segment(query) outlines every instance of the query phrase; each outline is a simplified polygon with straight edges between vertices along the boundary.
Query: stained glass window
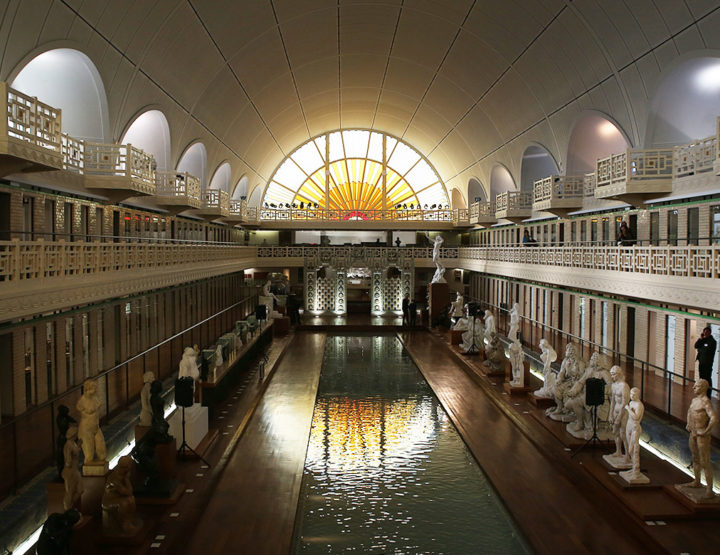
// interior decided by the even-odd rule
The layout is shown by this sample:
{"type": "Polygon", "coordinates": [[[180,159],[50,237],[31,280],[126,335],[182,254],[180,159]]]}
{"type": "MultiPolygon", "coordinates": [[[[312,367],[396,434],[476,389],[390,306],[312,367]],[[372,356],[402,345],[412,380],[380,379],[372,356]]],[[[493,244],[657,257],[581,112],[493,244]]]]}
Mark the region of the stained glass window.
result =
{"type": "Polygon", "coordinates": [[[382,133],[363,130],[345,130],[332,132],[310,140],[298,148],[280,164],[270,180],[264,194],[263,206],[269,208],[308,208],[341,210],[357,219],[374,218],[373,212],[385,209],[432,209],[449,206],[447,190],[432,165],[417,151],[405,143],[382,133]]]}

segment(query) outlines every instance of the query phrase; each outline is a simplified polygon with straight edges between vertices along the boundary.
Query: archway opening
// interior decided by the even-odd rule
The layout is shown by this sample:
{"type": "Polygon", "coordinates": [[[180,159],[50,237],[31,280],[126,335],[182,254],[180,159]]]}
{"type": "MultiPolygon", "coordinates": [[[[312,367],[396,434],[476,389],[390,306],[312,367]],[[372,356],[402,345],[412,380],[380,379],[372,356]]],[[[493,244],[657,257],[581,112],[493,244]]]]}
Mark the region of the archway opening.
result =
{"type": "Polygon", "coordinates": [[[523,154],[521,168],[521,191],[533,191],[534,182],[549,176],[558,174],[558,168],[553,158],[545,148],[537,145],[532,145],[527,148],[523,154]]]}
{"type": "Polygon", "coordinates": [[[467,207],[465,200],[462,194],[458,189],[455,188],[451,190],[451,194],[452,208],[455,209],[462,209],[467,207]]]}
{"type": "Polygon", "coordinates": [[[130,144],[153,155],[156,161],[158,170],[165,171],[170,168],[171,149],[169,124],[164,114],[158,110],[150,110],[141,114],[134,120],[120,140],[121,144],[130,144]]]}
{"type": "Polygon", "coordinates": [[[230,164],[227,162],[223,162],[217,169],[211,179],[209,189],[222,190],[230,193],[230,187],[232,170],[230,164]]]}
{"type": "Polygon", "coordinates": [[[517,190],[513,177],[507,168],[499,164],[494,166],[491,172],[490,183],[491,199],[494,200],[497,195],[508,191],[513,191],[517,190]]]}
{"type": "Polygon", "coordinates": [[[203,189],[206,183],[207,152],[204,144],[200,142],[196,142],[189,147],[185,152],[178,163],[177,168],[178,172],[186,172],[200,179],[203,189]]]}
{"type": "Polygon", "coordinates": [[[477,202],[485,202],[487,199],[487,194],[484,187],[479,180],[475,178],[471,178],[468,183],[468,202],[471,204],[477,202]]]}
{"type": "Polygon", "coordinates": [[[233,192],[232,199],[235,200],[239,200],[246,199],[248,194],[249,179],[244,175],[237,183],[233,192]]]}
{"type": "Polygon", "coordinates": [[[580,116],[575,125],[570,136],[568,147],[566,175],[581,175],[594,172],[596,168],[596,160],[625,151],[629,145],[620,129],[606,117],[594,112],[586,112],[580,116]]]}

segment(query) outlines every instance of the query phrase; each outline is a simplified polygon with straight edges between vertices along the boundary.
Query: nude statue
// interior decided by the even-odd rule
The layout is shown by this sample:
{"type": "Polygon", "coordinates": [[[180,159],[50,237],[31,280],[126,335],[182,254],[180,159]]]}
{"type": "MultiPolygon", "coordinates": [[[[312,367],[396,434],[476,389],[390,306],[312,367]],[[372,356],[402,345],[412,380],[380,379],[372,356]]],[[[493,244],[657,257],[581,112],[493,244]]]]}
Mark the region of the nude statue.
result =
{"type": "Polygon", "coordinates": [[[267,280],[263,287],[263,296],[267,297],[271,297],[276,301],[277,301],[277,297],[272,293],[271,288],[271,280],[267,280]]]}
{"type": "Polygon", "coordinates": [[[510,386],[515,387],[524,387],[524,361],[525,355],[523,351],[522,346],[519,340],[515,339],[510,345],[508,349],[508,355],[510,360],[512,372],[512,379],[510,382],[510,386]]]}
{"type": "Polygon", "coordinates": [[[464,303],[464,298],[462,294],[458,292],[456,300],[450,303],[452,304],[451,314],[452,318],[462,318],[464,313],[463,309],[464,303]]]}
{"type": "Polygon", "coordinates": [[[610,375],[613,381],[610,394],[610,406],[608,416],[608,422],[611,426],[616,448],[615,452],[609,455],[602,456],[609,464],[615,468],[628,468],[630,465],[630,457],[626,429],[628,418],[628,413],[625,409],[630,401],[630,388],[625,381],[625,375],[623,369],[617,365],[610,368],[610,375]]]}
{"type": "Polygon", "coordinates": [[[70,509],[78,506],[81,495],[83,491],[83,485],[80,470],[80,448],[78,444],[78,425],[72,424],[68,429],[66,435],[66,441],[63,448],[64,460],[64,467],[62,471],[62,476],[65,488],[65,494],[63,500],[63,506],[66,511],[70,509]]]}
{"type": "Polygon", "coordinates": [[[644,413],[644,406],[640,399],[640,390],[635,387],[629,391],[630,400],[623,410],[627,413],[626,436],[627,455],[631,462],[631,468],[618,474],[630,483],[648,483],[649,479],[644,474],[640,472],[640,439],[642,430],[641,423],[644,413]]]}
{"type": "Polygon", "coordinates": [[[484,323],[485,329],[485,333],[484,331],[486,343],[490,342],[492,334],[496,333],[495,319],[490,310],[486,310],[485,313],[484,323]]]}
{"type": "Polygon", "coordinates": [[[442,246],[444,240],[440,234],[436,235],[434,239],[430,236],[429,232],[426,231],[426,236],[428,240],[433,241],[433,253],[432,258],[433,262],[436,266],[436,270],[431,283],[446,283],[444,276],[445,268],[441,261],[440,255],[442,246]]]}
{"type": "Polygon", "coordinates": [[[556,379],[554,388],[552,392],[557,405],[546,410],[546,415],[555,420],[570,421],[574,417],[565,405],[565,401],[568,394],[577,381],[582,377],[586,366],[584,360],[578,356],[577,346],[573,343],[569,343],[566,348],[565,357],[562,362],[561,367],[556,379]]]}
{"type": "Polygon", "coordinates": [[[76,405],[76,409],[80,412],[81,417],[78,429],[78,435],[81,442],[85,464],[93,462],[106,460],[106,447],[104,437],[99,424],[99,416],[100,402],[97,396],[97,383],[93,380],[89,379],[84,382],[83,393],[76,405]]]}
{"type": "Polygon", "coordinates": [[[555,376],[550,365],[557,360],[557,353],[547,341],[544,338],[540,340],[539,345],[541,352],[540,358],[543,363],[543,370],[544,384],[542,388],[534,392],[535,397],[548,398],[553,398],[552,392],[555,384],[555,376]]]}
{"type": "Polygon", "coordinates": [[[140,527],[141,523],[135,518],[136,507],[130,475],[132,467],[132,460],[130,456],[124,456],[119,459],[117,466],[107,475],[104,493],[101,501],[103,512],[103,530],[112,535],[127,535],[135,533],[140,527]]]}
{"type": "Polygon", "coordinates": [[[713,469],[710,457],[711,430],[717,422],[718,418],[707,395],[707,391],[709,387],[708,380],[700,379],[695,382],[693,389],[695,396],[691,402],[687,415],[687,422],[686,429],[690,432],[689,445],[691,452],[695,479],[690,483],[681,485],[680,488],[702,488],[701,479],[701,474],[704,470],[707,484],[700,498],[704,500],[712,500],[715,496],[713,489],[713,469]]]}
{"type": "Polygon", "coordinates": [[[451,329],[459,331],[463,331],[467,330],[470,326],[470,322],[468,318],[464,315],[462,317],[458,318],[456,322],[451,329]]]}
{"type": "Polygon", "coordinates": [[[508,334],[508,338],[512,341],[517,340],[520,321],[519,308],[519,303],[515,303],[512,308],[510,312],[510,328],[508,334]]]}
{"type": "MultiPolygon", "coordinates": [[[[591,407],[586,405],[586,383],[590,378],[603,379],[606,387],[612,380],[606,365],[605,358],[596,351],[592,356],[584,372],[566,394],[564,402],[566,407],[573,412],[574,416],[567,428],[568,432],[587,436],[593,432],[591,407]]],[[[608,407],[607,400],[598,409],[598,420],[606,420],[608,407]]]]}
{"type": "Polygon", "coordinates": [[[149,371],[143,374],[143,379],[144,385],[141,391],[141,409],[139,423],[142,426],[150,426],[152,422],[152,409],[150,405],[150,387],[155,378],[153,372],[149,371]]]}

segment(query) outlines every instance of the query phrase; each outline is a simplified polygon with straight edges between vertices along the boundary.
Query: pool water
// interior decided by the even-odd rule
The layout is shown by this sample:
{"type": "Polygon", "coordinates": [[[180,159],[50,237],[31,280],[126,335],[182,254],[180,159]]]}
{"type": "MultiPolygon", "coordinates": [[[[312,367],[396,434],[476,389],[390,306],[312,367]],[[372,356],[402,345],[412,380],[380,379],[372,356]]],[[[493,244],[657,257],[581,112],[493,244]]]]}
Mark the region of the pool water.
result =
{"type": "Polygon", "coordinates": [[[455,553],[465,555],[479,553],[531,553],[529,547],[424,379],[395,336],[328,336],[306,459],[296,525],[296,553],[455,553]]]}

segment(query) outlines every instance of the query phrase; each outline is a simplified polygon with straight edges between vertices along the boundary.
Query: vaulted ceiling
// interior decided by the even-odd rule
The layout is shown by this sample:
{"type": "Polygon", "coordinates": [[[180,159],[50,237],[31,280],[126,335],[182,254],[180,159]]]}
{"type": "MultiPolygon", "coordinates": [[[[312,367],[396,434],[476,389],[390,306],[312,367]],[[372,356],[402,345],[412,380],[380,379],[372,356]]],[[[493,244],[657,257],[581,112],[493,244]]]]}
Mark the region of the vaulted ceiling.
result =
{"type": "Polygon", "coordinates": [[[54,47],[73,47],[86,53],[97,66],[106,89],[113,138],[117,141],[137,113],[150,106],[162,110],[169,119],[175,164],[189,142],[199,139],[207,144],[210,171],[224,160],[230,161],[235,181],[247,174],[251,188],[264,184],[284,157],[310,137],[338,128],[378,129],[406,140],[429,158],[448,186],[466,191],[469,178],[476,177],[486,186],[493,163],[505,163],[518,181],[522,153],[529,144],[543,144],[563,168],[571,126],[582,111],[592,109],[611,115],[635,146],[643,141],[648,99],[663,69],[694,51],[720,48],[719,0],[99,0],[8,0],[0,3],[1,79],[9,80],[35,54],[54,47]]]}

